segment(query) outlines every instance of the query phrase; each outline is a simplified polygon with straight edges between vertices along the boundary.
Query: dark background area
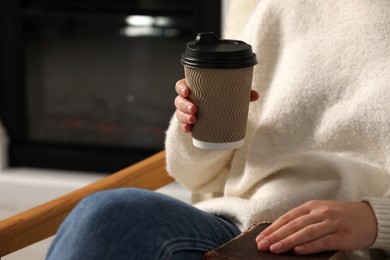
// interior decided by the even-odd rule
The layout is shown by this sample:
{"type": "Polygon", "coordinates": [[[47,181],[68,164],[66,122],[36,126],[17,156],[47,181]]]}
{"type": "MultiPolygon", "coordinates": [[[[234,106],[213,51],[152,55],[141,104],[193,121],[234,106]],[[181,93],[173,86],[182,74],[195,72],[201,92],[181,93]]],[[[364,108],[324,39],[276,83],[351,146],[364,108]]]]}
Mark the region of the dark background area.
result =
{"type": "Polygon", "coordinates": [[[164,148],[164,134],[174,110],[173,103],[175,82],[183,76],[182,67],[179,61],[186,42],[193,40],[200,31],[213,31],[220,35],[221,1],[192,0],[163,0],[115,1],[73,0],[61,1],[5,0],[0,2],[0,117],[10,139],[8,154],[10,166],[19,166],[105,172],[113,172],[142,159],[164,148]],[[131,24],[127,18],[135,15],[152,18],[148,25],[131,24]]]}

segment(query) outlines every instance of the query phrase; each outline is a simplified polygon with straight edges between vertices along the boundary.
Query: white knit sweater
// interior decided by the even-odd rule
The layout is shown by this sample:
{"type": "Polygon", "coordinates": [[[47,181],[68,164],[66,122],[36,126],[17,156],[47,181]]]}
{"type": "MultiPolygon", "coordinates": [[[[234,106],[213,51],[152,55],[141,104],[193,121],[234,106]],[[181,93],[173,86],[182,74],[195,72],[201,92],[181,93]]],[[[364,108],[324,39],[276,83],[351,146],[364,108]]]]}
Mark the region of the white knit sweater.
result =
{"type": "Polygon", "coordinates": [[[233,7],[228,17],[225,37],[244,40],[252,46],[258,57],[259,64],[255,66],[253,86],[260,94],[260,100],[251,103],[245,144],[243,148],[232,151],[210,151],[198,149],[192,146],[191,135],[182,132],[178,121],[174,115],[167,133],[166,144],[168,172],[184,186],[194,192],[221,192],[224,196],[200,202],[197,206],[207,211],[228,217],[243,230],[256,222],[273,220],[290,209],[312,199],[328,199],[358,201],[365,200],[370,203],[376,214],[379,232],[374,247],[390,251],[390,163],[390,0],[296,0],[292,1],[278,0],[230,0],[233,7]]]}

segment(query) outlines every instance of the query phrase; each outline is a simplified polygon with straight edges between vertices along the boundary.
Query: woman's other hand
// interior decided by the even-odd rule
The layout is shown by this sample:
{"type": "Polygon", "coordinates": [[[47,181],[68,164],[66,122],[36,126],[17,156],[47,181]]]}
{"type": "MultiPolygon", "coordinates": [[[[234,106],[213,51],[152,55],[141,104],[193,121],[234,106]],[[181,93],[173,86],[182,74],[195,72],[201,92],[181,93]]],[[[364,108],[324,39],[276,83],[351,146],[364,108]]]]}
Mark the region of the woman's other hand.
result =
{"type": "Polygon", "coordinates": [[[282,253],[292,249],[298,254],[306,254],[317,253],[322,251],[339,250],[351,251],[370,247],[374,243],[377,233],[377,225],[376,218],[372,209],[368,203],[362,202],[328,201],[311,201],[293,209],[280,217],[271,225],[257,236],[256,241],[258,249],[262,251],[270,251],[273,253],[282,253]]]}

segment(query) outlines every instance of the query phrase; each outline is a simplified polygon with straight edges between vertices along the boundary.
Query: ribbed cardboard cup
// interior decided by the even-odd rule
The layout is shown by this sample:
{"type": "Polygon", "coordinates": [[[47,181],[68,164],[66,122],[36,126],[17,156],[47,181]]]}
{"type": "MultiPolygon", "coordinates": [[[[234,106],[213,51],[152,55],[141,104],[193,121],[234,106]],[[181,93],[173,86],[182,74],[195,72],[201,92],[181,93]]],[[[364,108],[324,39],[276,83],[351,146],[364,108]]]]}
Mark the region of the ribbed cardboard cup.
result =
{"type": "Polygon", "coordinates": [[[192,129],[193,145],[199,148],[216,150],[227,149],[236,149],[240,147],[244,144],[248,114],[253,73],[253,67],[257,63],[256,56],[252,51],[251,46],[241,41],[231,40],[224,40],[218,39],[214,33],[200,33],[195,40],[187,44],[186,52],[183,53],[181,61],[184,67],[186,83],[190,89],[190,94],[189,99],[198,107],[197,116],[197,120],[192,129]]]}

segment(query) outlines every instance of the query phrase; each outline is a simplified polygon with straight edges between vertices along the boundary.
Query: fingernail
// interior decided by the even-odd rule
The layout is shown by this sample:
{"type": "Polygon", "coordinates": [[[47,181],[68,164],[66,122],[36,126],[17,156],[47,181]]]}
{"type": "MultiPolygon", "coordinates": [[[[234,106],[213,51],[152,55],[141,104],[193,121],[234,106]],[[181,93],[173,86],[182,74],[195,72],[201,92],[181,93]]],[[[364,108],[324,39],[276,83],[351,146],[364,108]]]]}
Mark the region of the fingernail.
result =
{"type": "Polygon", "coordinates": [[[304,253],[304,247],[302,246],[298,246],[294,247],[294,252],[298,254],[300,254],[304,253]]]}
{"type": "Polygon", "coordinates": [[[195,117],[194,116],[190,116],[188,120],[188,124],[194,124],[195,122],[195,117]]]}
{"type": "Polygon", "coordinates": [[[186,108],[186,110],[188,113],[192,113],[192,105],[188,105],[186,108]]]}
{"type": "Polygon", "coordinates": [[[261,240],[258,244],[258,249],[262,251],[267,251],[269,249],[270,243],[269,244],[268,240],[261,240]]]}
{"type": "Polygon", "coordinates": [[[264,239],[265,237],[265,236],[260,234],[260,236],[259,234],[256,238],[256,241],[257,243],[264,239]]]}
{"type": "Polygon", "coordinates": [[[270,246],[270,251],[273,253],[280,253],[282,249],[282,244],[280,243],[276,243],[270,246]]]}
{"type": "Polygon", "coordinates": [[[181,95],[183,96],[187,93],[185,93],[185,88],[183,87],[181,87],[180,90],[181,95]]]}

